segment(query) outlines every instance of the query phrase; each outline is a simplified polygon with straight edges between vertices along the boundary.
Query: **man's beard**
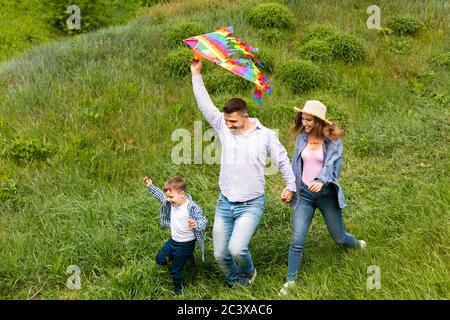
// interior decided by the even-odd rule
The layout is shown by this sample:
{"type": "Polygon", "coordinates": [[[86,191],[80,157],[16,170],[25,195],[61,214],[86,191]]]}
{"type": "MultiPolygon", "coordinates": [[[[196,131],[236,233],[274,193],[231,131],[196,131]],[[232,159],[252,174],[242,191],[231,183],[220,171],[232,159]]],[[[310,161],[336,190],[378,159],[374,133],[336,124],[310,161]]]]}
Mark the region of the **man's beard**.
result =
{"type": "Polygon", "coordinates": [[[235,127],[237,128],[229,128],[230,132],[234,135],[236,135],[240,134],[242,130],[244,127],[243,125],[241,128],[235,127]]]}

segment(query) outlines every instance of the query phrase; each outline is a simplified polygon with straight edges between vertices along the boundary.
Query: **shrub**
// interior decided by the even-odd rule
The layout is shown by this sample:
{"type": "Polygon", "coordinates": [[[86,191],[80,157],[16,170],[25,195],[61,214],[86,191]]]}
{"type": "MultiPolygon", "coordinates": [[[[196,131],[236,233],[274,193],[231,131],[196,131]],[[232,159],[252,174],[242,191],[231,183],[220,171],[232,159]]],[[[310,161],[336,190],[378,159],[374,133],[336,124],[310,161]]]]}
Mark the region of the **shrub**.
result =
{"type": "Polygon", "coordinates": [[[251,82],[218,66],[211,71],[205,74],[204,77],[205,85],[210,93],[215,94],[228,93],[232,93],[253,87],[251,82]]]}
{"type": "Polygon", "coordinates": [[[441,53],[435,56],[431,59],[431,64],[436,68],[450,69],[450,50],[449,52],[443,53],[441,53]]]}
{"type": "Polygon", "coordinates": [[[282,32],[280,30],[276,29],[264,29],[259,31],[259,37],[265,42],[273,45],[278,43],[281,42],[284,36],[282,32]]]}
{"type": "Polygon", "coordinates": [[[397,53],[402,54],[406,53],[410,50],[412,46],[410,42],[406,39],[402,39],[400,38],[399,40],[395,40],[391,43],[390,50],[397,53]]]}
{"type": "Polygon", "coordinates": [[[309,41],[304,45],[297,49],[301,58],[309,60],[318,61],[328,62],[332,60],[333,56],[333,52],[331,46],[326,41],[315,39],[309,41]]]}
{"type": "Polygon", "coordinates": [[[191,50],[185,47],[181,47],[168,53],[166,58],[164,62],[164,66],[168,71],[171,74],[175,76],[183,76],[187,75],[190,71],[190,62],[193,57],[191,50]]]}
{"type": "Polygon", "coordinates": [[[262,70],[264,72],[271,74],[273,73],[275,65],[275,58],[272,53],[271,53],[266,50],[265,50],[258,52],[256,55],[259,59],[262,65],[263,65],[262,70]]]}
{"type": "Polygon", "coordinates": [[[348,63],[352,63],[358,61],[366,59],[367,52],[361,41],[359,39],[352,35],[342,33],[338,33],[331,37],[329,41],[330,45],[332,49],[333,57],[336,59],[340,59],[348,63]]]}
{"type": "Polygon", "coordinates": [[[83,33],[88,32],[107,26],[117,24],[121,24],[129,20],[141,6],[142,0],[119,1],[113,0],[79,0],[75,1],[63,0],[44,0],[43,5],[46,9],[47,13],[46,19],[51,25],[67,34],[83,33]],[[69,30],[67,26],[67,21],[72,14],[67,12],[68,7],[75,4],[80,8],[80,29],[69,30]]]}
{"type": "Polygon", "coordinates": [[[319,68],[310,61],[296,59],[287,62],[283,64],[280,68],[279,75],[280,80],[288,86],[294,93],[298,93],[306,91],[319,86],[322,81],[322,76],[319,68]]]}
{"type": "Polygon", "coordinates": [[[16,182],[15,181],[4,176],[0,176],[0,203],[7,202],[5,201],[13,200],[16,198],[17,192],[16,182]]]}
{"type": "Polygon", "coordinates": [[[382,29],[378,29],[377,31],[379,35],[386,35],[384,36],[392,34],[394,32],[389,28],[380,28],[382,29]]]}
{"type": "Polygon", "coordinates": [[[217,107],[222,111],[225,104],[230,98],[235,97],[243,99],[246,103],[248,108],[249,116],[252,118],[259,118],[264,110],[265,109],[258,105],[256,101],[248,96],[243,96],[235,93],[235,94],[230,95],[230,92],[224,92],[218,94],[214,96],[214,102],[217,107]]]}
{"type": "Polygon", "coordinates": [[[341,103],[337,102],[335,97],[334,97],[320,95],[315,98],[323,103],[324,103],[327,108],[327,119],[333,122],[336,122],[339,127],[346,129],[350,122],[350,115],[341,105],[341,103]]]}
{"type": "Polygon", "coordinates": [[[308,28],[307,32],[305,34],[302,38],[302,40],[304,43],[308,42],[312,40],[324,40],[324,41],[328,40],[334,36],[337,32],[335,28],[331,26],[327,25],[316,25],[308,28]]]}
{"type": "Polygon", "coordinates": [[[292,27],[294,24],[294,16],[292,12],[286,5],[278,3],[266,3],[255,6],[250,12],[249,15],[249,21],[254,27],[261,28],[275,28],[284,29],[292,27]]]}
{"type": "Polygon", "coordinates": [[[182,40],[186,39],[190,37],[195,36],[202,34],[207,33],[206,27],[202,24],[197,22],[182,22],[174,25],[165,35],[167,41],[169,46],[173,48],[178,46],[182,46],[183,44],[182,40]]]}
{"type": "Polygon", "coordinates": [[[51,149],[40,142],[36,140],[28,138],[28,139],[18,138],[9,143],[7,147],[6,154],[7,156],[19,162],[26,162],[44,160],[51,154],[51,149]]]}
{"type": "Polygon", "coordinates": [[[395,35],[402,36],[414,36],[420,28],[421,28],[422,24],[417,18],[410,16],[397,16],[392,19],[388,26],[392,30],[395,35]]]}

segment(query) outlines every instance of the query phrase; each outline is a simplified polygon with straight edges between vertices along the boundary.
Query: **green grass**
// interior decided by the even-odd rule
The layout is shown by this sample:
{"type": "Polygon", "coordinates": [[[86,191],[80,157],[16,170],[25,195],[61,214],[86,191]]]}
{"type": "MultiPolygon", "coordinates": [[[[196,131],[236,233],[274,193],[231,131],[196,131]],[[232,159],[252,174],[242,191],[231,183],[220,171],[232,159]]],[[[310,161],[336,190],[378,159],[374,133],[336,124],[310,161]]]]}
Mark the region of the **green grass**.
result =
{"type": "MultiPolygon", "coordinates": [[[[270,42],[246,21],[246,14],[256,1],[236,2],[226,6],[212,0],[159,5],[142,11],[138,18],[127,24],[34,47],[19,57],[4,62],[0,67],[0,182],[0,298],[10,299],[279,299],[277,294],[285,279],[293,209],[280,205],[279,196],[284,184],[279,175],[267,177],[265,214],[250,245],[258,273],[255,284],[248,290],[234,291],[226,288],[213,256],[211,227],[218,191],[218,165],[176,165],[171,162],[172,131],[183,127],[193,133],[194,121],[203,119],[194,100],[190,78],[169,75],[162,62],[170,48],[161,35],[180,21],[197,21],[212,30],[218,25],[234,25],[237,37],[276,56],[272,97],[264,96],[262,109],[252,109],[265,126],[279,129],[280,138],[291,156],[295,137],[287,131],[294,118],[292,107],[318,97],[333,103],[329,114],[345,115],[344,162],[341,179],[349,205],[344,212],[345,227],[358,237],[367,240],[368,248],[364,251],[345,249],[334,244],[319,213],[314,219],[305,248],[298,284],[287,299],[449,299],[450,236],[448,213],[450,188],[448,180],[450,77],[447,69],[432,66],[432,58],[450,50],[450,38],[447,1],[435,0],[425,4],[405,0],[382,4],[382,23],[395,15],[410,14],[424,22],[424,27],[409,43],[409,50],[400,54],[391,47],[401,39],[394,35],[383,35],[366,28],[366,1],[286,1],[296,17],[295,29],[284,34],[281,42],[270,42]],[[206,262],[186,266],[187,288],[181,296],[172,296],[170,272],[156,265],[153,258],[170,233],[159,226],[159,205],[146,191],[141,179],[146,174],[161,186],[170,177],[177,174],[186,177],[189,191],[207,215],[210,225],[206,232],[206,262]],[[296,56],[295,48],[308,27],[324,21],[363,40],[368,52],[367,60],[350,65],[340,62],[318,64],[327,78],[322,86],[305,94],[293,95],[277,78],[277,67],[296,56]],[[6,152],[13,141],[32,139],[53,152],[46,160],[17,161],[6,152]],[[71,264],[81,268],[81,290],[68,290],[66,269],[71,264]],[[381,268],[381,290],[367,290],[367,269],[372,264],[381,268]]],[[[250,100],[252,89],[247,87],[236,92],[221,92],[212,96],[214,101],[223,101],[234,94],[250,100]]]]}
{"type": "Polygon", "coordinates": [[[24,52],[32,47],[49,41],[61,37],[60,33],[53,29],[46,22],[43,14],[45,11],[40,1],[36,0],[17,1],[11,0],[0,0],[0,62],[24,52]]]}

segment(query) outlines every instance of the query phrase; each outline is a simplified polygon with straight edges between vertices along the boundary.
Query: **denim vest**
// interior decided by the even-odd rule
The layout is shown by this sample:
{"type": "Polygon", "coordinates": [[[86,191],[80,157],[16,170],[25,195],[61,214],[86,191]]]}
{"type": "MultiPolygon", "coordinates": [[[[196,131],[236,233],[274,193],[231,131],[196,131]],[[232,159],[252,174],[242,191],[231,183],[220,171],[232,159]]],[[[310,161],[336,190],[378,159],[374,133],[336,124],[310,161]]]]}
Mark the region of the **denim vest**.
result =
{"type": "MultiPolygon", "coordinates": [[[[338,181],[342,164],[342,152],[343,150],[342,141],[339,139],[333,142],[324,139],[323,156],[324,160],[322,169],[318,176],[313,181],[323,182],[325,185],[332,184],[336,187],[339,207],[343,208],[347,206],[343,190],[338,181]]],[[[293,171],[296,178],[296,186],[297,190],[291,204],[295,208],[299,204],[300,198],[302,171],[302,164],[301,153],[307,144],[307,132],[303,132],[298,135],[296,140],[292,162],[293,171]]]]}

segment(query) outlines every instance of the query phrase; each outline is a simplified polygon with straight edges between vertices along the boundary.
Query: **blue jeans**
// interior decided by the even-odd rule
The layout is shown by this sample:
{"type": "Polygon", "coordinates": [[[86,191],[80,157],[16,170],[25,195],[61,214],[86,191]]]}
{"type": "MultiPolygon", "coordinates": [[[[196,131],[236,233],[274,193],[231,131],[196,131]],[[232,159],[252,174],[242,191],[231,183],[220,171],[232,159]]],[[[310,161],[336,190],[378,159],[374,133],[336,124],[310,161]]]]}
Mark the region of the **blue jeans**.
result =
{"type": "Polygon", "coordinates": [[[175,289],[177,293],[181,291],[183,284],[183,275],[182,271],[185,264],[191,257],[194,251],[195,245],[196,240],[189,241],[185,242],[177,242],[170,238],[163,246],[159,251],[156,256],[156,262],[160,265],[165,265],[172,260],[172,264],[170,268],[175,289]]]}
{"type": "Polygon", "coordinates": [[[248,276],[255,271],[251,254],[248,248],[251,239],[263,214],[265,206],[265,196],[263,195],[254,199],[244,202],[231,202],[221,193],[220,193],[216,209],[213,227],[213,233],[214,255],[216,260],[224,274],[227,284],[231,286],[239,281],[239,276],[248,276]]]}
{"type": "Polygon", "coordinates": [[[339,206],[336,187],[332,184],[324,185],[321,191],[315,193],[308,190],[306,185],[302,181],[300,192],[300,203],[294,208],[293,226],[293,230],[288,258],[288,272],[287,281],[295,280],[297,272],[300,267],[302,258],[302,252],[309,228],[311,224],[316,207],[320,209],[329,232],[335,242],[347,246],[355,246],[359,243],[352,234],[346,232],[343,225],[342,210],[339,206]]]}

